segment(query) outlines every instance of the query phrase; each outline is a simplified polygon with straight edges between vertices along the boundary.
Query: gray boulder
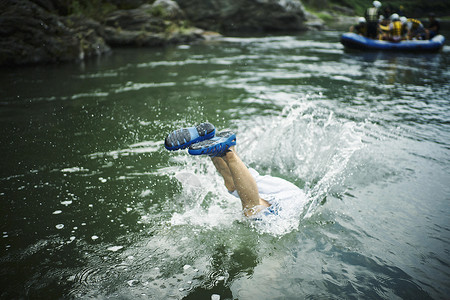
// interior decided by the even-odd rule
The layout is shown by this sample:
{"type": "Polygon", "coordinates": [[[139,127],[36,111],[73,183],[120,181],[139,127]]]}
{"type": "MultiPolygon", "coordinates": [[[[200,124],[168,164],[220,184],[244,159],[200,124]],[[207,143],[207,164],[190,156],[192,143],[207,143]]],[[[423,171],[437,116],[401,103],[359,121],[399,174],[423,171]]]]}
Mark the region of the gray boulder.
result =
{"type": "Polygon", "coordinates": [[[100,55],[111,50],[100,35],[101,27],[96,21],[71,18],[62,18],[46,10],[40,6],[32,2],[25,0],[13,1],[15,0],[5,0],[0,2],[0,54],[0,65],[11,65],[50,62],[56,62],[80,60],[91,56],[100,55]]]}
{"type": "Polygon", "coordinates": [[[175,20],[179,20],[186,19],[186,17],[184,13],[179,6],[178,3],[172,0],[157,0],[153,3],[152,7],[153,11],[161,11],[161,14],[164,14],[167,19],[175,20]]]}
{"type": "Polygon", "coordinates": [[[157,0],[153,5],[145,4],[136,9],[120,10],[115,11],[108,15],[105,20],[105,31],[104,38],[109,45],[116,46],[159,46],[170,43],[176,43],[191,42],[196,40],[203,39],[202,30],[189,26],[185,26],[184,14],[176,2],[169,0],[157,0]]]}
{"type": "Polygon", "coordinates": [[[261,32],[280,31],[291,31],[306,30],[304,23],[305,19],[304,9],[300,1],[296,0],[176,0],[179,5],[186,15],[188,19],[194,23],[194,25],[203,29],[212,30],[223,32],[244,31],[257,31],[261,32]]]}
{"type": "MultiPolygon", "coordinates": [[[[110,51],[110,46],[159,46],[171,43],[183,43],[190,42],[204,38],[203,31],[197,28],[188,26],[183,12],[174,0],[156,0],[153,5],[145,4],[133,9],[116,10],[104,17],[100,23],[85,16],[63,15],[69,11],[66,1],[62,0],[0,0],[0,65],[17,65],[39,63],[49,63],[81,60],[94,56],[98,56],[110,51]],[[66,6],[60,4],[66,2],[66,6]]],[[[141,0],[135,0],[132,5],[138,4],[141,0]]],[[[123,5],[122,0],[116,0],[123,5]]]]}

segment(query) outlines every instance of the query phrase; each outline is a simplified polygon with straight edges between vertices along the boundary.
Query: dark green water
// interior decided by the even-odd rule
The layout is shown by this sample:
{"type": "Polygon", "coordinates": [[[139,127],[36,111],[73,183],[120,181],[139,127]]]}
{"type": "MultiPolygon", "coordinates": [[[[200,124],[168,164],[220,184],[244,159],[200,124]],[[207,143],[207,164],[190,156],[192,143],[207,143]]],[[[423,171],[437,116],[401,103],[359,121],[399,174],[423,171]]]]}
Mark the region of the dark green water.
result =
{"type": "Polygon", "coordinates": [[[4,69],[0,71],[0,111],[1,129],[0,209],[1,213],[0,282],[2,299],[110,298],[115,299],[211,299],[212,295],[227,299],[445,299],[450,293],[450,151],[450,50],[447,45],[440,54],[347,53],[339,43],[339,32],[321,32],[290,36],[228,38],[196,45],[153,49],[119,49],[112,55],[80,64],[4,69]],[[309,202],[291,217],[264,224],[249,223],[242,217],[238,200],[229,195],[208,159],[189,156],[186,152],[170,153],[164,149],[163,140],[170,130],[207,120],[220,128],[230,128],[237,133],[238,149],[245,163],[263,173],[285,178],[305,190],[309,202]],[[175,177],[187,172],[200,181],[201,187],[181,184],[175,177]]]}

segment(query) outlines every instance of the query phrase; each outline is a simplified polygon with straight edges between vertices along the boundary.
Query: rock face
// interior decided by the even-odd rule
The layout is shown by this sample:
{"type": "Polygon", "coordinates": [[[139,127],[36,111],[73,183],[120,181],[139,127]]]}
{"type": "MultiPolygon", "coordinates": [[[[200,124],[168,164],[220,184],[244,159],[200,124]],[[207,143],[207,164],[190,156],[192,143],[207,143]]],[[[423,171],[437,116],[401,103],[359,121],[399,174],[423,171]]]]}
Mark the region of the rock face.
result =
{"type": "Polygon", "coordinates": [[[195,41],[203,38],[201,29],[185,26],[185,17],[183,12],[179,7],[177,3],[169,0],[158,0],[152,5],[146,4],[136,9],[124,10],[118,10],[105,17],[105,32],[104,36],[107,43],[113,46],[158,46],[170,43],[178,43],[195,41]]]}
{"type": "Polygon", "coordinates": [[[0,65],[8,65],[25,64],[43,62],[53,62],[78,60],[87,57],[101,54],[111,50],[100,36],[101,29],[98,23],[94,21],[72,18],[62,18],[48,12],[40,6],[28,1],[21,1],[7,0],[0,3],[0,37],[0,65]]]}
{"type": "Polygon", "coordinates": [[[82,60],[88,57],[101,55],[111,50],[110,46],[158,46],[173,43],[189,42],[203,38],[203,31],[186,25],[185,15],[176,2],[169,0],[157,0],[151,5],[145,4],[135,9],[116,10],[108,15],[104,16],[101,23],[87,17],[58,15],[70,12],[62,0],[2,0],[0,4],[0,65],[14,65],[71,61],[82,60]]]}
{"type": "Polygon", "coordinates": [[[262,32],[273,31],[292,31],[305,30],[306,28],[303,23],[305,19],[304,9],[300,2],[295,0],[176,0],[187,16],[194,24],[200,28],[222,32],[249,31],[258,31],[262,32]]]}
{"type": "Polygon", "coordinates": [[[203,30],[224,32],[241,31],[257,31],[261,32],[274,31],[304,30],[305,13],[299,0],[157,0],[150,4],[143,4],[146,0],[98,0],[90,2],[89,0],[70,1],[64,0],[0,0],[0,65],[13,65],[83,60],[88,57],[101,55],[111,50],[109,46],[159,46],[172,43],[184,43],[212,37],[211,33],[203,30]],[[92,10],[98,8],[99,12],[96,21],[85,16],[80,11],[81,2],[92,10]],[[111,8],[108,13],[103,10],[105,6],[111,8]],[[193,24],[204,29],[201,29],[187,24],[193,24]],[[73,9],[76,3],[78,11],[73,9]]]}

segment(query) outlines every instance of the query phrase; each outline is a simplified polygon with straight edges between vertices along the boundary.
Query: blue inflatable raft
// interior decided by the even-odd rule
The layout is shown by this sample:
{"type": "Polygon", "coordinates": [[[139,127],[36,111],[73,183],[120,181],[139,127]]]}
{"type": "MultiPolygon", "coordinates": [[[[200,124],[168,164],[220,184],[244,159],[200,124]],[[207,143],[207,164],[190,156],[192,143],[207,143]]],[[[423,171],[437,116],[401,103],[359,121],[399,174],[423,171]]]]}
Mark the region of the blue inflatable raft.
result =
{"type": "Polygon", "coordinates": [[[445,37],[441,35],[436,36],[430,40],[411,40],[403,41],[396,43],[387,41],[370,39],[360,35],[353,33],[344,33],[341,37],[341,42],[345,47],[350,49],[369,50],[405,51],[410,52],[430,52],[439,51],[443,46],[445,41],[445,37]]]}

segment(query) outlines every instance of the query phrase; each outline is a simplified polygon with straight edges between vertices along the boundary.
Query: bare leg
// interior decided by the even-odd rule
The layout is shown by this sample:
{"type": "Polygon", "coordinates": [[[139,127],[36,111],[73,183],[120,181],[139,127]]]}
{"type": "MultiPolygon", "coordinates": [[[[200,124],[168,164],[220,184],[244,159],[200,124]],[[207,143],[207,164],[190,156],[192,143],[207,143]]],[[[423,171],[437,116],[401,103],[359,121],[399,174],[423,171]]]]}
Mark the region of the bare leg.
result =
{"type": "Polygon", "coordinates": [[[226,162],[220,157],[212,157],[211,159],[217,170],[222,176],[224,179],[224,183],[229,192],[234,192],[236,189],[232,175],[230,170],[226,162]]]}
{"type": "Polygon", "coordinates": [[[225,185],[229,191],[233,191],[236,189],[241,200],[245,216],[250,216],[271,205],[259,196],[257,185],[255,180],[248,169],[236,153],[234,147],[231,147],[229,153],[228,151],[224,157],[213,157],[212,159],[214,164],[219,172],[223,177],[225,181],[225,185]]]}

